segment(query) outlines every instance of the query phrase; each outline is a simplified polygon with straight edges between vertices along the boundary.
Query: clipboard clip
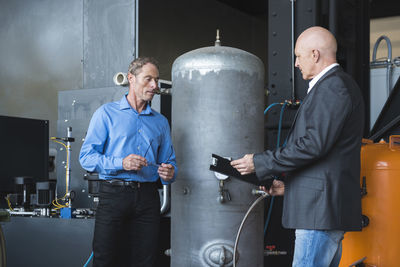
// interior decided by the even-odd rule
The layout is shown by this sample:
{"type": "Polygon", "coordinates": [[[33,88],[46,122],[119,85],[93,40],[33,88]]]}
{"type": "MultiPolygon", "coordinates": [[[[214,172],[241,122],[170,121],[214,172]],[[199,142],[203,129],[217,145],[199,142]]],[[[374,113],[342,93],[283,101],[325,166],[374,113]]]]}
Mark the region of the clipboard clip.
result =
{"type": "Polygon", "coordinates": [[[219,173],[224,176],[231,177],[235,178],[248,183],[259,186],[259,185],[263,185],[269,188],[271,186],[272,182],[273,179],[258,179],[258,178],[255,173],[248,174],[244,175],[241,175],[235,168],[231,166],[230,161],[231,163],[231,159],[219,156],[215,154],[212,154],[212,163],[209,167],[210,170],[215,172],[216,173],[214,174],[219,173]]]}
{"type": "Polygon", "coordinates": [[[231,157],[221,157],[214,154],[212,154],[212,162],[210,166],[210,170],[213,170],[214,168],[214,174],[218,180],[225,180],[229,178],[229,175],[225,174],[226,173],[216,171],[215,169],[220,169],[220,165],[226,164],[226,160],[230,162],[232,159],[231,157]],[[225,163],[223,163],[224,161],[225,163]],[[222,159],[224,160],[221,160],[222,159]],[[214,167],[211,167],[212,166],[214,167]]]}

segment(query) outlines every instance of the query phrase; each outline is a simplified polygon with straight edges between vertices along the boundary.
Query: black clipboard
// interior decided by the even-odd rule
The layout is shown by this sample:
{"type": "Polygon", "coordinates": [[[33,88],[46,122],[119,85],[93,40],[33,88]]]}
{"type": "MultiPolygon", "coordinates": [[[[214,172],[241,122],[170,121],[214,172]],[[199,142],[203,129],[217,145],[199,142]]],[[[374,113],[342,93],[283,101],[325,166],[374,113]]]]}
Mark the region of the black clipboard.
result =
{"type": "Polygon", "coordinates": [[[232,167],[230,163],[232,161],[228,159],[215,154],[212,154],[212,163],[209,167],[211,171],[214,171],[240,180],[249,183],[260,186],[260,185],[265,186],[269,188],[272,184],[273,178],[264,180],[259,180],[255,173],[245,175],[241,175],[234,167],[232,167]]]}

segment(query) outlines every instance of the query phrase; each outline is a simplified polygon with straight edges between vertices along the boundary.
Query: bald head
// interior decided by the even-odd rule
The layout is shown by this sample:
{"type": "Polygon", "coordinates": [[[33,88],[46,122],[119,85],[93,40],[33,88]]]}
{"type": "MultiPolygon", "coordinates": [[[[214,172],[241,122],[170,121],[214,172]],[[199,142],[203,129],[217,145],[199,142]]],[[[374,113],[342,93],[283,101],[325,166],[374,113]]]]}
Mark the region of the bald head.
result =
{"type": "Polygon", "coordinates": [[[306,29],[298,38],[297,43],[302,45],[311,50],[315,49],[319,50],[320,54],[325,58],[332,59],[336,60],[337,45],[336,40],[332,33],[323,27],[316,26],[306,29]]]}
{"type": "Polygon", "coordinates": [[[326,29],[322,27],[316,26],[307,29],[301,33],[297,40],[295,49],[296,59],[296,66],[302,71],[304,79],[311,79],[328,66],[336,62],[337,43],[335,37],[326,29]]]}

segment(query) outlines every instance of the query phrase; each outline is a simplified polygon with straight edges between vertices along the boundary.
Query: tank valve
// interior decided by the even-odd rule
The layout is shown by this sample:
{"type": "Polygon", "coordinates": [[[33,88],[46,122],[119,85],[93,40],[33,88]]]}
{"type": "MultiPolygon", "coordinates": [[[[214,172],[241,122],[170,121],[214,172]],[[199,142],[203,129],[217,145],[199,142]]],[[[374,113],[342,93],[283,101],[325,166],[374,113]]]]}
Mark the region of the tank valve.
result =
{"type": "Polygon", "coordinates": [[[362,180],[361,195],[362,197],[366,195],[367,193],[366,178],[367,177],[363,176],[362,180]]]}
{"type": "Polygon", "coordinates": [[[220,180],[219,183],[219,195],[217,199],[220,204],[225,203],[227,201],[231,201],[231,197],[229,191],[225,189],[224,188],[224,180],[220,180]]]}
{"type": "Polygon", "coordinates": [[[217,29],[216,32],[216,37],[215,46],[221,46],[220,35],[219,33],[219,29],[217,29]]]}
{"type": "Polygon", "coordinates": [[[255,195],[270,195],[268,193],[262,190],[256,189],[252,189],[252,194],[255,195]]]}

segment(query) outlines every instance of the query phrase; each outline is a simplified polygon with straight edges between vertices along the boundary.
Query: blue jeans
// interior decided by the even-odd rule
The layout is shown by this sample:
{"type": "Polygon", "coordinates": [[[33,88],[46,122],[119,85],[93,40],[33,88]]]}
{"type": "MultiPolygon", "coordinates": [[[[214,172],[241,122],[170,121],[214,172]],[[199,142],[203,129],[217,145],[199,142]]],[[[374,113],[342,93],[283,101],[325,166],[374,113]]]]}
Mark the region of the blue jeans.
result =
{"type": "Polygon", "coordinates": [[[342,252],[342,240],[344,235],[344,231],[328,230],[310,230],[296,229],[295,233],[296,237],[295,242],[295,248],[292,267],[337,267],[340,261],[342,252]]]}

